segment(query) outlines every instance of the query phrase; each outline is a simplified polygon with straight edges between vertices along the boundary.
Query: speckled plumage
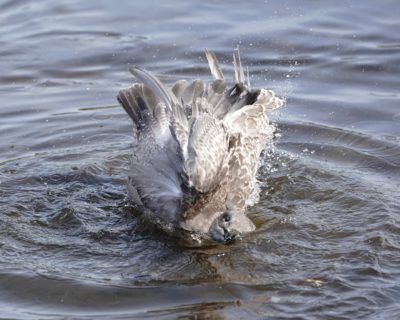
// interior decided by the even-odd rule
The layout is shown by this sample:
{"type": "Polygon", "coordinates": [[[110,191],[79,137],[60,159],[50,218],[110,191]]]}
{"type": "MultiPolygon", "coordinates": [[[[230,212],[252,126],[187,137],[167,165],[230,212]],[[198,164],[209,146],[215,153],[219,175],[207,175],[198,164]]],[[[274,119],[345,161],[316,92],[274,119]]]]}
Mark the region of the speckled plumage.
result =
{"type": "Polygon", "coordinates": [[[255,178],[261,152],[272,136],[273,128],[269,123],[266,113],[282,105],[282,101],[270,90],[252,90],[249,85],[249,80],[245,78],[239,55],[234,55],[234,76],[235,84],[229,88],[214,54],[206,50],[206,55],[214,81],[207,85],[201,80],[190,82],[180,80],[170,89],[150,73],[138,67],[130,70],[141,82],[119,92],[118,99],[133,121],[137,138],[136,152],[133,157],[129,183],[129,189],[132,199],[141,207],[148,218],[170,233],[189,235],[202,243],[206,240],[212,240],[226,242],[254,229],[254,225],[247,217],[245,211],[256,182],[255,178]]]}

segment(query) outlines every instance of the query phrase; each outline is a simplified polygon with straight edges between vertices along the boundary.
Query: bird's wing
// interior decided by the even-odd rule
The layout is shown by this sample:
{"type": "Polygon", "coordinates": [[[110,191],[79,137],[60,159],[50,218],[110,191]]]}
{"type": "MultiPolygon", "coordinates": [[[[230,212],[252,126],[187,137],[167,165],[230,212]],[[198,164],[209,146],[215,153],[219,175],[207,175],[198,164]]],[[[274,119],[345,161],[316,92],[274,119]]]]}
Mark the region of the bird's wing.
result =
{"type": "Polygon", "coordinates": [[[246,136],[253,136],[262,135],[266,129],[268,131],[268,120],[267,113],[279,107],[283,104],[283,101],[274,95],[273,91],[263,89],[258,92],[257,96],[255,99],[254,104],[249,104],[244,106],[237,110],[232,110],[225,115],[224,121],[232,132],[242,134],[246,136]]]}
{"type": "MultiPolygon", "coordinates": [[[[183,106],[174,93],[167,87],[156,77],[151,73],[138,67],[130,68],[131,73],[136,76],[138,80],[142,81],[148,89],[155,96],[164,104],[168,122],[168,130],[172,136],[176,141],[181,157],[184,157],[183,152],[186,148],[188,139],[189,129],[189,124],[187,115],[183,106]]],[[[148,110],[153,106],[147,105],[148,110]]],[[[157,142],[160,139],[156,138],[157,142]]]]}
{"type": "Polygon", "coordinates": [[[283,102],[280,98],[275,97],[272,91],[262,89],[259,93],[254,104],[245,106],[240,109],[227,114],[223,121],[232,133],[231,141],[232,149],[232,154],[229,160],[229,186],[236,192],[229,193],[227,197],[227,207],[231,209],[240,209],[246,207],[248,199],[253,191],[256,180],[255,179],[260,154],[266,145],[272,138],[274,127],[269,124],[267,113],[272,110],[281,106],[283,102]]]}
{"type": "Polygon", "coordinates": [[[149,72],[137,66],[130,68],[130,71],[133,75],[150,89],[157,96],[165,103],[168,108],[172,110],[174,106],[178,104],[178,102],[175,96],[170,89],[165,86],[160,80],[149,72]]]}
{"type": "Polygon", "coordinates": [[[185,114],[173,93],[161,83],[158,79],[148,72],[137,68],[132,71],[143,83],[134,85],[126,89],[120,91],[117,98],[133,121],[138,137],[138,141],[133,159],[133,163],[130,174],[130,183],[133,196],[152,212],[156,212],[156,217],[160,223],[177,221],[182,210],[182,206],[186,196],[188,183],[184,165],[182,141],[188,141],[188,121],[185,114]]]}
{"type": "Polygon", "coordinates": [[[141,83],[136,83],[130,87],[120,91],[117,97],[118,100],[132,120],[136,130],[135,130],[138,138],[145,137],[151,135],[159,137],[156,142],[161,145],[172,136],[169,131],[169,118],[167,108],[164,102],[150,90],[148,86],[141,83]]]}
{"type": "Polygon", "coordinates": [[[188,157],[186,163],[186,171],[189,178],[190,185],[195,188],[198,192],[205,193],[212,191],[221,181],[225,163],[226,163],[229,149],[229,136],[227,131],[222,122],[211,115],[204,112],[194,119],[190,130],[188,146],[188,157]]]}
{"type": "Polygon", "coordinates": [[[187,80],[178,80],[177,83],[176,81],[172,87],[172,91],[176,97],[178,101],[181,101],[183,93],[183,92],[185,89],[189,84],[187,80]]]}
{"type": "Polygon", "coordinates": [[[195,102],[198,98],[203,96],[205,90],[205,86],[203,81],[201,80],[195,80],[186,87],[182,94],[181,98],[185,106],[193,106],[195,102]]]}
{"type": "Polygon", "coordinates": [[[183,200],[185,196],[183,186],[185,182],[181,171],[182,167],[178,158],[177,158],[173,148],[163,149],[159,148],[155,148],[151,151],[147,150],[148,154],[139,153],[134,155],[130,173],[129,185],[130,190],[134,190],[134,196],[139,199],[141,204],[155,214],[156,222],[161,223],[178,223],[182,210],[183,200]]]}

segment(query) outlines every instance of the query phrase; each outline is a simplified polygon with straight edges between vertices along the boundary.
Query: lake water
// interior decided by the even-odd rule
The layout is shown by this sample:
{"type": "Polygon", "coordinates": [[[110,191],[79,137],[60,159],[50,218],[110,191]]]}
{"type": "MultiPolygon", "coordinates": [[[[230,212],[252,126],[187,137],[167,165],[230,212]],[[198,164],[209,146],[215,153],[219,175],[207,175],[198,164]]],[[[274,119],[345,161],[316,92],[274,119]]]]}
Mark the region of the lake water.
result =
{"type": "Polygon", "coordinates": [[[400,75],[400,3],[396,1],[349,1],[321,2],[299,1],[156,1],[38,1],[8,0],[0,3],[0,318],[13,319],[318,319],[400,319],[400,75]],[[133,140],[130,120],[116,101],[117,91],[133,83],[128,67],[137,64],[157,74],[169,85],[180,78],[211,80],[203,51],[206,47],[216,52],[227,76],[231,70],[232,52],[239,45],[241,49],[243,64],[249,66],[253,86],[272,88],[287,104],[271,116],[278,129],[274,145],[265,153],[259,175],[261,200],[248,211],[258,229],[233,245],[199,249],[185,248],[145,223],[126,203],[126,180],[133,140]]]}

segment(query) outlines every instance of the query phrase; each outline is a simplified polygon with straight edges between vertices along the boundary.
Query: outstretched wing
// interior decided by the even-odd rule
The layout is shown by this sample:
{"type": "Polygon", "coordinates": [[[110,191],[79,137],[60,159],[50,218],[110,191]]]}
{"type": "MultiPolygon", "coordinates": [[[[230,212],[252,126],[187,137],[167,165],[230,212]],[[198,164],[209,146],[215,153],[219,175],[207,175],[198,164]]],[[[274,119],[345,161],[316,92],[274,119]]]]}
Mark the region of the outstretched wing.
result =
{"type": "Polygon", "coordinates": [[[230,188],[236,191],[227,194],[226,204],[229,209],[244,209],[249,203],[249,198],[253,191],[256,182],[255,177],[258,167],[260,154],[268,142],[272,139],[274,128],[270,124],[266,113],[281,106],[283,102],[280,98],[275,97],[273,91],[261,89],[259,94],[254,104],[244,106],[240,109],[227,114],[224,120],[232,133],[232,155],[229,160],[229,175],[228,177],[230,188]]]}
{"type": "Polygon", "coordinates": [[[138,140],[130,173],[129,188],[131,196],[139,205],[143,205],[153,213],[153,218],[159,223],[173,223],[178,221],[188,190],[185,186],[189,185],[184,170],[184,163],[181,144],[177,138],[179,134],[187,135],[187,117],[181,113],[176,104],[176,97],[156,78],[146,71],[139,69],[133,71],[143,83],[137,84],[120,91],[117,98],[131,118],[135,126],[138,140]],[[184,117],[184,120],[180,122],[183,128],[181,133],[175,132],[171,124],[175,121],[179,121],[179,117],[184,117]]]}
{"type": "Polygon", "coordinates": [[[238,170],[237,175],[246,164],[250,168],[247,174],[251,179],[255,173],[253,169],[257,166],[252,162],[258,162],[258,156],[265,144],[262,138],[266,135],[269,128],[265,113],[276,107],[279,99],[273,97],[273,92],[264,90],[253,90],[244,84],[246,80],[238,51],[234,56],[235,84],[232,88],[228,89],[216,56],[206,49],[206,55],[214,81],[205,89],[202,81],[198,80],[191,83],[180,81],[174,85],[173,90],[178,99],[182,100],[189,118],[189,126],[188,139],[183,152],[185,161],[185,170],[189,179],[189,185],[202,193],[208,193],[221,183],[230,165],[238,170]],[[250,152],[251,164],[238,163],[234,164],[231,158],[234,151],[230,145],[230,138],[232,141],[232,134],[247,136],[251,136],[253,141],[248,150],[236,151],[235,155],[239,162],[243,162],[243,153],[250,152]]]}
{"type": "Polygon", "coordinates": [[[117,97],[118,100],[132,120],[136,130],[137,138],[141,138],[143,137],[147,138],[150,136],[158,136],[157,143],[161,145],[171,137],[169,130],[169,120],[168,111],[165,103],[156,95],[150,90],[148,86],[142,83],[136,83],[130,87],[120,91],[117,97]]]}
{"type": "MultiPolygon", "coordinates": [[[[162,83],[159,79],[149,72],[138,67],[130,68],[131,73],[144,83],[148,89],[152,92],[152,94],[159,98],[164,105],[168,121],[168,129],[178,144],[181,154],[182,152],[182,147],[186,145],[188,137],[189,127],[187,116],[183,107],[180,102],[172,91],[162,83]]],[[[153,107],[148,105],[148,109],[153,107]]]]}
{"type": "Polygon", "coordinates": [[[129,188],[133,199],[138,205],[142,204],[153,213],[155,213],[156,222],[161,223],[174,223],[178,222],[184,203],[185,191],[181,186],[185,184],[184,177],[181,173],[181,164],[180,164],[172,149],[167,150],[156,147],[152,152],[147,155],[141,153],[134,155],[130,173],[129,188]]]}
{"type": "MultiPolygon", "coordinates": [[[[257,136],[264,135],[266,131],[269,129],[267,113],[279,107],[283,104],[283,101],[274,95],[273,91],[262,89],[257,91],[257,95],[254,101],[243,106],[236,110],[233,105],[231,110],[225,115],[224,121],[233,133],[239,133],[245,136],[257,136]]],[[[237,104],[242,102],[238,101],[237,104]]]]}

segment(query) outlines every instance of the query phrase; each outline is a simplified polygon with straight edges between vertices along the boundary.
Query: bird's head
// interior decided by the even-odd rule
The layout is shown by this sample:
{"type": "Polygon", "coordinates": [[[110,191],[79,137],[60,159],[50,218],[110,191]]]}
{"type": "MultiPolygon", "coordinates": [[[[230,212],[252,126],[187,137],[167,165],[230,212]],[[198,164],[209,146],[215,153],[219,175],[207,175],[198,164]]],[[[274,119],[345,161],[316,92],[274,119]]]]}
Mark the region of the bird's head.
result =
{"type": "Polygon", "coordinates": [[[242,235],[255,230],[255,226],[252,221],[248,218],[244,212],[232,210],[228,210],[217,215],[214,219],[210,227],[208,232],[208,236],[213,240],[219,242],[228,243],[236,239],[240,239],[242,235]]]}

